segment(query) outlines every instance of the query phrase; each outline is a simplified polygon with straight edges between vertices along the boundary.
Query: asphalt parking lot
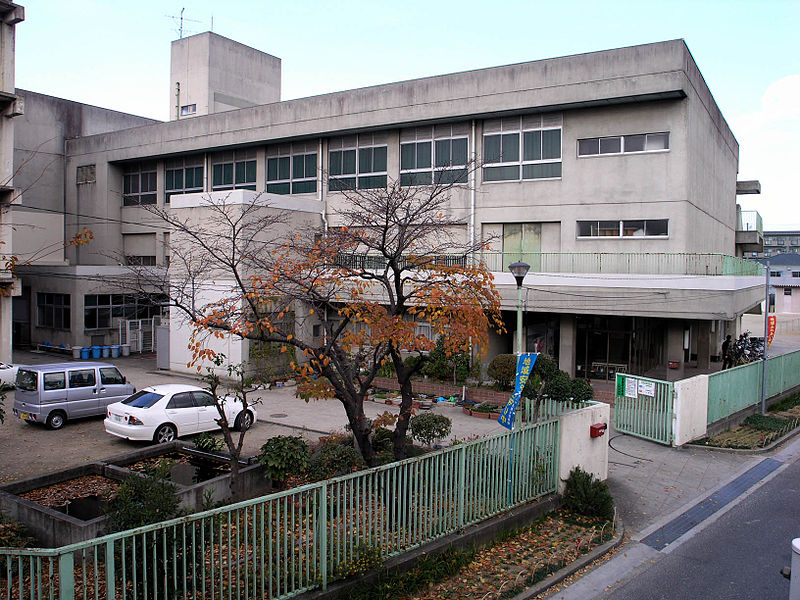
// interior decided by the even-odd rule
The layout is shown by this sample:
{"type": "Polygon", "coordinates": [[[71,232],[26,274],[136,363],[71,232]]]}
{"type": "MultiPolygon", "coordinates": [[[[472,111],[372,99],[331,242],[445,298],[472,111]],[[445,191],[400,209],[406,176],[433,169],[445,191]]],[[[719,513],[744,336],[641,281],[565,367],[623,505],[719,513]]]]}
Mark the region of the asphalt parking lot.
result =
{"type": "MultiPolygon", "coordinates": [[[[12,414],[14,392],[10,391],[5,400],[6,420],[0,427],[0,483],[50,472],[110,457],[147,446],[146,442],[133,442],[117,438],[105,432],[102,417],[70,421],[60,430],[51,431],[38,424],[29,425],[12,414]]],[[[242,456],[255,456],[266,439],[279,435],[301,435],[312,442],[330,431],[343,431],[348,420],[340,403],[334,399],[308,402],[295,397],[294,388],[288,387],[262,391],[255,395],[258,420],[245,436],[242,456]]],[[[161,383],[192,383],[202,385],[196,378],[156,369],[155,357],[133,355],[129,357],[103,360],[115,365],[137,389],[161,383]]],[[[443,404],[434,407],[434,411],[450,417],[452,421],[452,437],[466,439],[505,431],[496,421],[465,416],[459,408],[443,404]]],[[[14,364],[19,365],[64,362],[72,359],[58,355],[28,352],[14,352],[14,364]]],[[[364,408],[368,417],[373,418],[386,411],[397,412],[400,408],[367,401],[364,408]]]]}

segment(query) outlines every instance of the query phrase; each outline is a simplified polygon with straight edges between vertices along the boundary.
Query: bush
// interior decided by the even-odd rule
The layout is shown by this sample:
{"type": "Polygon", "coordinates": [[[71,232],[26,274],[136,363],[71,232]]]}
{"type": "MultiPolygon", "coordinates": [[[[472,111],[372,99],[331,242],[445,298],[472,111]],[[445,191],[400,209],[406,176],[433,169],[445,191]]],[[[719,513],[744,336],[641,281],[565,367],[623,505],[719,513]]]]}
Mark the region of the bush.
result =
{"type": "Polygon", "coordinates": [[[789,421],[783,419],[757,414],[749,416],[745,419],[744,424],[754,429],[762,431],[771,432],[781,431],[787,427],[789,421]]]}
{"type": "Polygon", "coordinates": [[[452,423],[448,417],[428,412],[412,417],[409,422],[412,438],[419,440],[422,444],[429,446],[437,440],[442,439],[451,433],[452,423]]]}
{"type": "Polygon", "coordinates": [[[534,374],[539,376],[540,381],[546,381],[555,376],[560,371],[557,363],[550,355],[540,352],[534,365],[533,372],[534,374]]]}
{"type": "Polygon", "coordinates": [[[606,483],[596,479],[593,475],[584,471],[579,467],[574,467],[566,481],[566,488],[564,494],[564,508],[577,514],[609,520],[613,519],[613,499],[606,483]]]}
{"type": "Polygon", "coordinates": [[[364,467],[363,457],[355,448],[336,444],[324,444],[317,449],[311,457],[309,472],[313,479],[318,481],[347,474],[358,470],[364,467]]]}
{"type": "Polygon", "coordinates": [[[29,547],[38,547],[37,541],[28,532],[25,526],[0,513],[0,547],[22,548],[29,547]]]}
{"type": "Polygon", "coordinates": [[[469,354],[462,352],[448,357],[445,348],[444,339],[441,335],[437,340],[435,348],[428,354],[428,359],[422,369],[422,373],[427,376],[436,379],[444,381],[451,381],[454,377],[457,382],[464,382],[470,373],[469,354]]]}
{"type": "Polygon", "coordinates": [[[571,395],[574,400],[579,401],[588,401],[593,399],[594,390],[589,382],[584,379],[574,379],[571,383],[571,395]]]}
{"type": "Polygon", "coordinates": [[[569,375],[564,371],[559,370],[545,382],[543,394],[554,400],[562,402],[569,400],[572,395],[572,381],[569,375]]]}
{"type": "Polygon", "coordinates": [[[409,355],[404,359],[403,363],[406,368],[413,368],[421,359],[421,357],[417,355],[409,355]]]}
{"type": "Polygon", "coordinates": [[[218,452],[223,449],[224,443],[222,440],[215,437],[210,432],[204,432],[193,440],[196,448],[199,450],[206,452],[218,452]]]}
{"type": "Polygon", "coordinates": [[[380,453],[384,451],[391,451],[393,446],[393,431],[389,429],[380,427],[375,430],[372,439],[372,448],[376,453],[380,453]]]}
{"type": "Polygon", "coordinates": [[[277,436],[267,440],[261,447],[258,457],[259,461],[264,468],[265,476],[276,482],[285,481],[288,476],[302,474],[308,467],[310,463],[310,454],[308,445],[301,436],[277,436]]]}
{"type": "Polygon", "coordinates": [[[515,381],[517,360],[516,355],[510,354],[499,354],[493,358],[488,367],[487,375],[495,380],[500,388],[504,390],[511,390],[515,381]]]}
{"type": "Polygon", "coordinates": [[[109,517],[107,532],[111,533],[130,529],[166,520],[177,516],[180,501],[176,493],[176,486],[165,479],[170,464],[162,461],[155,469],[145,471],[144,476],[134,475],[129,476],[117,490],[117,495],[109,501],[106,511],[109,517]]]}

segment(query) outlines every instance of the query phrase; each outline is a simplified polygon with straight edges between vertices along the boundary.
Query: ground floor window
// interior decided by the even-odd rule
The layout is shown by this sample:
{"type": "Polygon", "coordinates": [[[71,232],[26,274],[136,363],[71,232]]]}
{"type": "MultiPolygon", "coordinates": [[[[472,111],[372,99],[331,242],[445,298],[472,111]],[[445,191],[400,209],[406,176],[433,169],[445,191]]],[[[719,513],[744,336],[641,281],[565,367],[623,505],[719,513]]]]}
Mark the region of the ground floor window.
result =
{"type": "Polygon", "coordinates": [[[603,380],[614,380],[617,372],[625,372],[643,375],[649,370],[662,364],[665,329],[662,320],[638,317],[597,316],[579,316],[577,322],[576,359],[576,377],[603,380]]]}
{"type": "Polygon", "coordinates": [[[69,330],[71,327],[71,298],[69,294],[49,293],[37,293],[37,326],[55,329],[69,330]]]}
{"type": "Polygon", "coordinates": [[[161,315],[166,301],[166,297],[151,297],[126,294],[89,294],[84,296],[84,329],[107,329],[116,326],[116,319],[132,320],[137,319],[145,319],[161,315]]]}

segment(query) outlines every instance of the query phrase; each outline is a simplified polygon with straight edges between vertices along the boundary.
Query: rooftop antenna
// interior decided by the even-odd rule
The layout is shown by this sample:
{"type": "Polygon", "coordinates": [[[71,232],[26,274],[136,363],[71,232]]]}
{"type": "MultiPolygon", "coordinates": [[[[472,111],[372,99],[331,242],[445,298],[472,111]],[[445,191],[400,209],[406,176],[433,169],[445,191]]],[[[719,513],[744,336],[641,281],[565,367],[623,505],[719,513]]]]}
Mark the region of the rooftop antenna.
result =
{"type": "MultiPolygon", "coordinates": [[[[185,18],[184,15],[185,7],[183,7],[180,12],[180,16],[172,15],[164,15],[172,20],[176,23],[177,27],[176,29],[179,35],[179,39],[183,38],[185,30],[184,29],[184,22],[198,23],[202,22],[198,20],[185,18]]],[[[185,33],[192,33],[192,31],[187,29],[185,33]]]]}

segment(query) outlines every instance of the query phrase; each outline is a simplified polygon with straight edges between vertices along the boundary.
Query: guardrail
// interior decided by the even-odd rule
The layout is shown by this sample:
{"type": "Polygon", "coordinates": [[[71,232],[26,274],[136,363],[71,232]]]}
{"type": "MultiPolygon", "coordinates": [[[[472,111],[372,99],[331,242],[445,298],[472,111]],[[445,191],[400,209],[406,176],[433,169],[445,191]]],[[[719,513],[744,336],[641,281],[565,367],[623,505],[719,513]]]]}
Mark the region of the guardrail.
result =
{"type": "Polygon", "coordinates": [[[551,420],[523,426],[518,430],[462,444],[418,457],[220,508],[55,549],[0,549],[0,597],[7,600],[96,598],[116,599],[163,598],[288,598],[367,569],[377,561],[404,552],[557,490],[559,421],[551,420]]]}

